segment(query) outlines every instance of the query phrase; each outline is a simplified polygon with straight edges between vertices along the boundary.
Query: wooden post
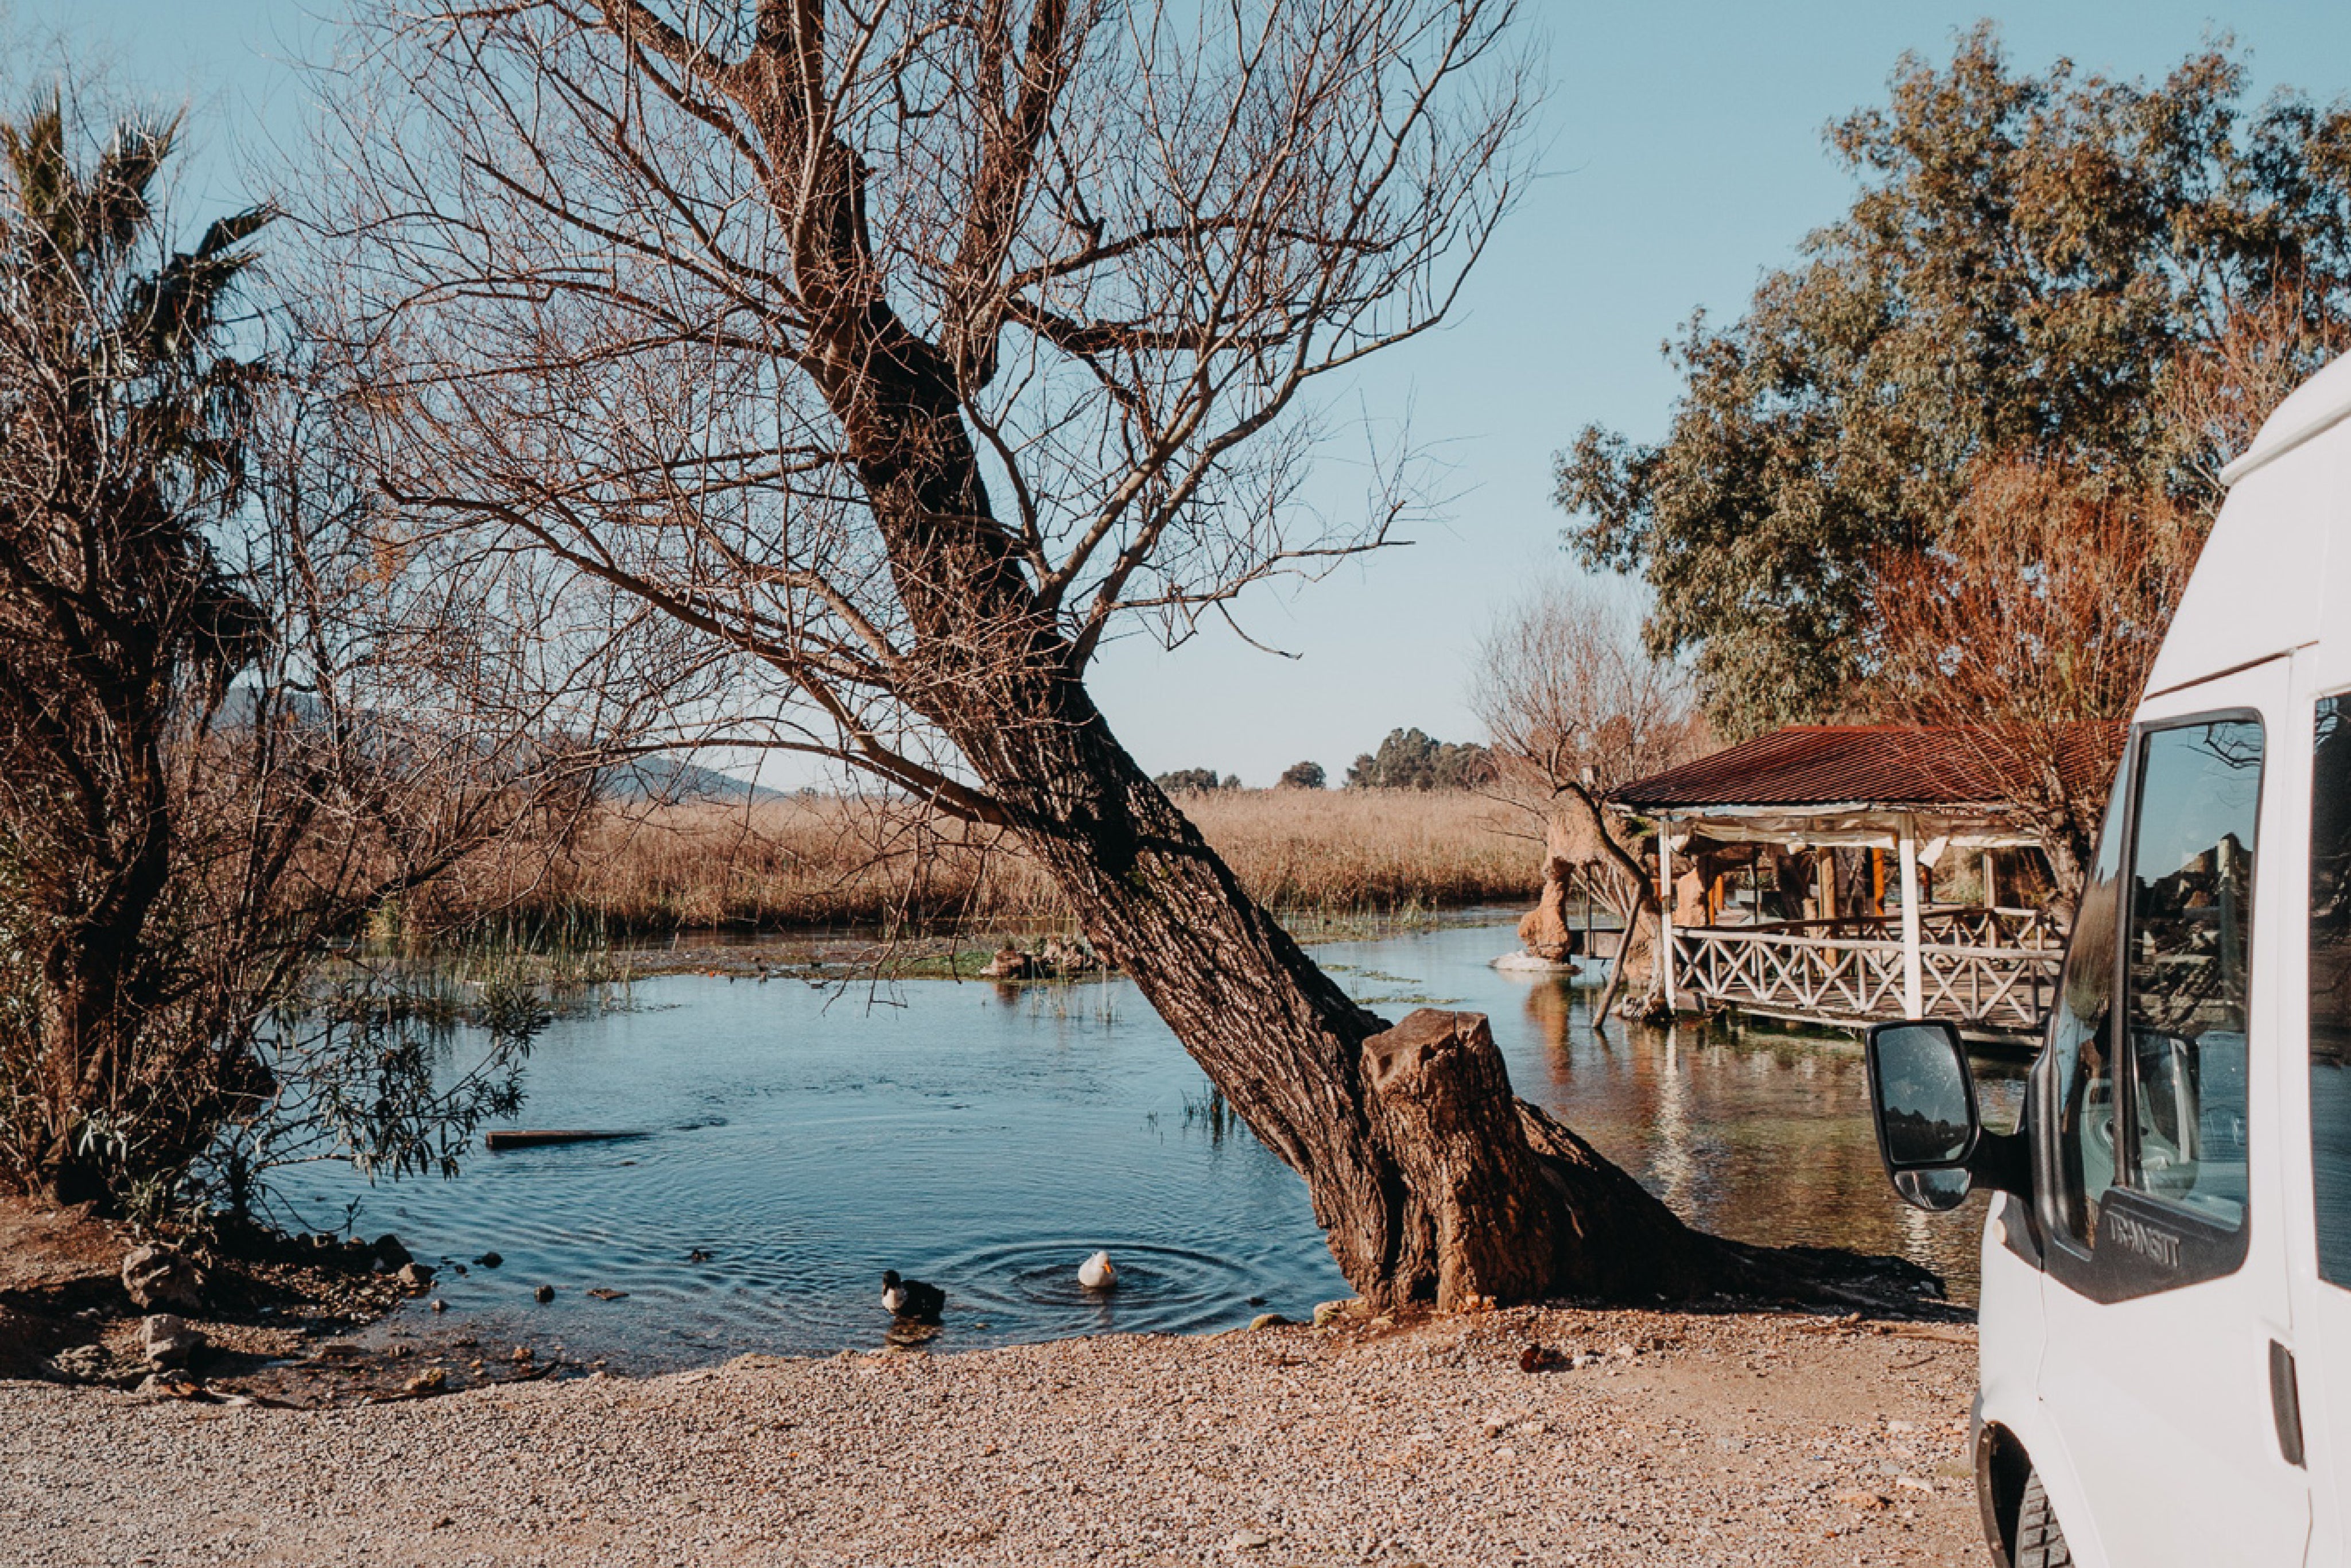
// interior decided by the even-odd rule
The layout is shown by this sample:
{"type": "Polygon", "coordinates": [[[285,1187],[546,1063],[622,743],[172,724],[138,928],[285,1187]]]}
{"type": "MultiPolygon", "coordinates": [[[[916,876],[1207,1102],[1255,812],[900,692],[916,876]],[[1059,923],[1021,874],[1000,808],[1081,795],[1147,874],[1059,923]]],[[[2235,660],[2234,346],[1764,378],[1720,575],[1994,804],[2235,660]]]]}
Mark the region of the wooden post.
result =
{"type": "Polygon", "coordinates": [[[1902,933],[1904,968],[1905,1017],[1911,1019],[1922,1018],[1924,1007],[1919,903],[1915,826],[1907,815],[1902,821],[1899,842],[1899,864],[1902,901],[1902,933]]]}
{"type": "Polygon", "coordinates": [[[1985,905],[1988,911],[2000,907],[1997,894],[1995,852],[1991,848],[1986,848],[1981,854],[1981,877],[1983,887],[1985,905]]]}
{"type": "Polygon", "coordinates": [[[1661,890],[1660,909],[1660,961],[1665,1001],[1669,1010],[1677,1007],[1674,946],[1673,909],[1675,894],[1671,873],[1670,821],[1660,817],[1658,825],[1657,841],[1661,890]]]}

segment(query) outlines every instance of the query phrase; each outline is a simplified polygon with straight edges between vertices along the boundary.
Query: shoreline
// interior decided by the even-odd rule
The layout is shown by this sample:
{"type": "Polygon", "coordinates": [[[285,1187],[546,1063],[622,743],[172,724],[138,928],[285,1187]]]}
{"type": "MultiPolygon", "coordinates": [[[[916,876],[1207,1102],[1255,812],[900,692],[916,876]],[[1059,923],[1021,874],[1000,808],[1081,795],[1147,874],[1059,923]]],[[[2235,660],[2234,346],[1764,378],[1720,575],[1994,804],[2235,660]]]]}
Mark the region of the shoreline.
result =
{"type": "MultiPolygon", "coordinates": [[[[0,1377],[0,1564],[282,1563],[455,1564],[789,1563],[1484,1565],[1791,1564],[1820,1561],[1922,1565],[1970,1562],[1978,1547],[1965,1416],[1975,1375],[1973,1324],[1721,1304],[1674,1311],[1551,1305],[1390,1320],[1343,1312],[1322,1327],[1288,1324],[1211,1335],[1116,1334],[952,1352],[896,1348],[799,1358],[750,1354],[686,1372],[622,1377],[568,1361],[558,1346],[506,1343],[484,1325],[412,1320],[411,1343],[369,1351],[334,1335],[405,1299],[397,1286],[342,1264],[273,1265],[253,1277],[285,1292],[275,1304],[216,1276],[243,1309],[197,1320],[222,1349],[189,1374],[161,1374],[138,1387],[0,1377]]],[[[0,1310],[47,1301],[74,1333],[110,1345],[138,1324],[126,1298],[95,1321],[83,1315],[117,1295],[123,1232],[81,1215],[0,1203],[0,1310]]]]}
{"type": "MultiPolygon", "coordinates": [[[[1115,966],[1067,975],[1035,975],[998,979],[980,971],[1005,943],[1033,948],[1046,939],[1071,935],[1072,922],[1041,919],[980,923],[946,929],[925,928],[893,937],[873,927],[702,927],[620,935],[600,950],[610,973],[598,983],[613,984],[674,975],[760,978],[792,978],[824,983],[931,979],[1028,985],[1080,984],[1123,976],[1115,966]]],[[[1392,911],[1374,909],[1345,913],[1308,910],[1275,911],[1276,919],[1302,946],[1367,941],[1439,929],[1513,926],[1523,912],[1513,904],[1480,901],[1392,911]]],[[[468,956],[461,945],[444,953],[428,946],[415,956],[425,962],[463,960],[468,956]]]]}
{"type": "MultiPolygon", "coordinates": [[[[146,1385],[202,1399],[248,1398],[273,1403],[325,1403],[319,1394],[404,1398],[419,1371],[414,1345],[373,1349],[354,1342],[397,1318],[402,1306],[431,1295],[430,1283],[404,1281],[395,1270],[377,1268],[373,1244],[255,1231],[174,1250],[197,1269],[195,1301],[134,1302],[121,1276],[126,1255],[145,1239],[127,1224],[99,1219],[82,1208],[51,1208],[20,1198],[0,1197],[0,1379],[119,1392],[146,1385]],[[193,1354],[166,1369],[151,1363],[141,1329],[154,1313],[168,1313],[201,1338],[193,1354]]],[[[555,1367],[516,1364],[489,1374],[478,1364],[445,1381],[447,1387],[545,1375],[555,1367]]],[[[453,1323],[442,1337],[453,1340],[465,1331],[453,1323]]]]}
{"type": "Polygon", "coordinates": [[[1216,1337],[1113,1336],[945,1354],[849,1352],[820,1360],[743,1356],[716,1367],[646,1379],[588,1376],[352,1409],[227,1408],[115,1392],[0,1382],[0,1563],[757,1563],[1453,1564],[1791,1564],[1836,1561],[1889,1564],[1961,1563],[1980,1552],[1964,1427],[1974,1368],[1972,1327],[1751,1312],[1679,1312],[1539,1307],[1378,1324],[1282,1327],[1216,1337]],[[1571,1370],[1521,1371],[1531,1343],[1572,1357],[1571,1370]]]}

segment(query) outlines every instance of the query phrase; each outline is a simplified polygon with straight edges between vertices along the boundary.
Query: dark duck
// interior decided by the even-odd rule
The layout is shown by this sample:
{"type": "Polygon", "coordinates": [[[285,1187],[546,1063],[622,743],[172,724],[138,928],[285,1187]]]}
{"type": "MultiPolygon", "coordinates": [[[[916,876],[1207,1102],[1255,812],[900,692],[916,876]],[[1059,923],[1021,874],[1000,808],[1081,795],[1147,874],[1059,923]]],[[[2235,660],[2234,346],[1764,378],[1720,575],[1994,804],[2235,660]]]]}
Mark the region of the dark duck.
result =
{"type": "Polygon", "coordinates": [[[899,1319],[931,1323],[938,1323],[945,1301],[945,1291],[938,1287],[923,1281],[904,1279],[893,1270],[883,1272],[882,1304],[899,1319]]]}

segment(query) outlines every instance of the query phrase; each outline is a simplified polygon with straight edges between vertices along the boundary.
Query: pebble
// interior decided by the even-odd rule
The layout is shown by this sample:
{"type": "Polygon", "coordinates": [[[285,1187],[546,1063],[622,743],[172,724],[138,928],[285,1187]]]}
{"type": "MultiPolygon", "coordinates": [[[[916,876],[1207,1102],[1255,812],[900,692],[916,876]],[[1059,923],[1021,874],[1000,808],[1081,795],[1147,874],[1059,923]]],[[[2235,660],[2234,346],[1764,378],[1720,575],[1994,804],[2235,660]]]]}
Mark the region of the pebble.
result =
{"type": "Polygon", "coordinates": [[[361,1406],[252,1413],[44,1383],[0,1382],[0,1563],[265,1562],[458,1565],[921,1563],[972,1568],[1062,1563],[1320,1564],[1471,1568],[1514,1562],[1597,1568],[1796,1568],[1830,1561],[1915,1568],[1981,1560],[1975,1504],[1963,1471],[1975,1355],[1970,1329],[1917,1329],[1894,1358],[1876,1337],[1799,1315],[1603,1313],[1562,1308],[1416,1320],[1375,1333],[1363,1320],[1217,1338],[1113,1335],[986,1351],[809,1359],[752,1356],[677,1375],[528,1381],[361,1406]],[[1524,1376],[1518,1365],[1526,1345],[1587,1346],[1647,1346],[1624,1376],[1524,1376]],[[1758,1384],[1747,1370],[1761,1356],[1786,1374],[1758,1384]],[[922,1433],[921,1463],[907,1462],[907,1432],[922,1433]]]}
{"type": "Polygon", "coordinates": [[[205,1347],[205,1337],[178,1314],[158,1312],[143,1319],[140,1328],[141,1352],[148,1364],[160,1370],[183,1365],[205,1347]]]}
{"type": "Polygon", "coordinates": [[[168,1308],[193,1312],[204,1310],[204,1275],[188,1257],[172,1248],[150,1243],[133,1249],[125,1255],[120,1271],[125,1293],[141,1309],[168,1308]]]}

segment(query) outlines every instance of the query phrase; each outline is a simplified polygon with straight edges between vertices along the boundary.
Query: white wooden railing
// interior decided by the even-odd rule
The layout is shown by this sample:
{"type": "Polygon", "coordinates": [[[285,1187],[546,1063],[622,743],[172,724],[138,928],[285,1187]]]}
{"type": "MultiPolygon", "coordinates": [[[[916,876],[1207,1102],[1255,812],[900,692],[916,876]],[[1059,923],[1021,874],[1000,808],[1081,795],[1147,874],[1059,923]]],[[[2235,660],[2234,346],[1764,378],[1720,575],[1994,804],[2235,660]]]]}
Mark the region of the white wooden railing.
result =
{"type": "MultiPolygon", "coordinates": [[[[1804,928],[1818,922],[1754,928],[1677,928],[1674,934],[1676,990],[1686,996],[1769,1016],[1846,1026],[1905,1017],[1903,943],[1876,936],[1815,936],[1804,928]]],[[[2038,1034],[2062,963],[2063,946],[1992,945],[1933,939],[1920,947],[1923,1016],[1950,1019],[1970,1031],[2014,1036],[2038,1034]]],[[[1954,936],[1968,934],[1966,921],[1952,921],[1943,929],[1954,936]]],[[[1975,910],[1952,914],[1995,917],[2019,912],[1975,910]]]]}

